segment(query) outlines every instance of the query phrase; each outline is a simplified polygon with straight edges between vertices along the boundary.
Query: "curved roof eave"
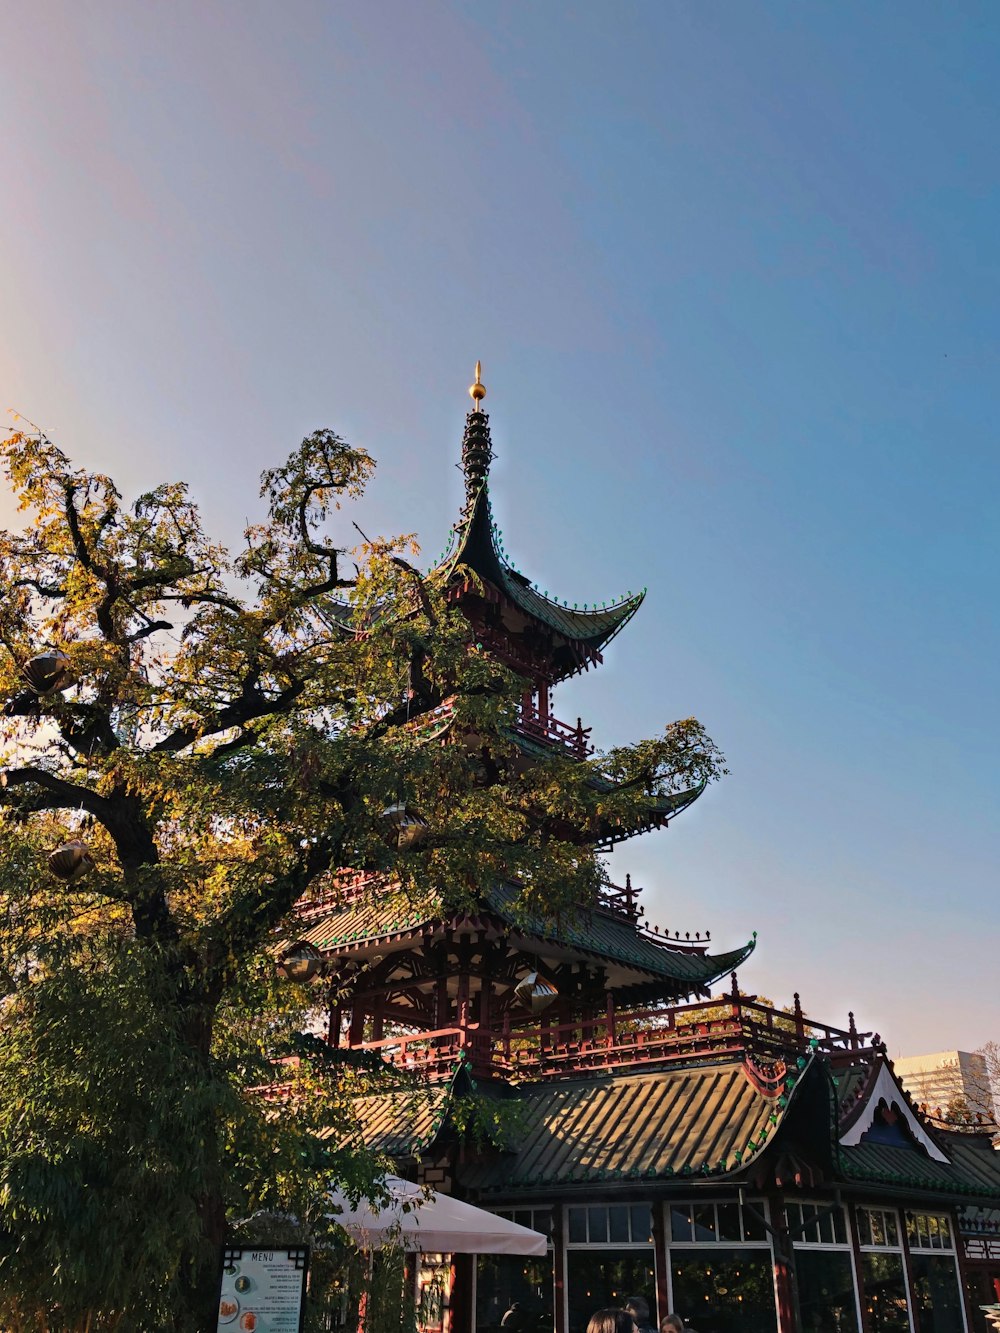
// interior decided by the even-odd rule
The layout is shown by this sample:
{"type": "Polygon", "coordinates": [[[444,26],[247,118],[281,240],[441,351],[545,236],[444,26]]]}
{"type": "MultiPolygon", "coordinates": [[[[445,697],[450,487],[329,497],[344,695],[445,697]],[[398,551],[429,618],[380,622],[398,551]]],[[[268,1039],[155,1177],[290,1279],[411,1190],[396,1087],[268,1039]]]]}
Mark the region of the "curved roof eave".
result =
{"type": "Polygon", "coordinates": [[[596,652],[606,645],[634,615],[644,599],[645,591],[629,595],[610,606],[588,608],[571,607],[541,592],[506,559],[492,515],[486,480],[481,484],[456,531],[457,541],[454,547],[430,573],[429,577],[447,578],[462,565],[494,587],[509,601],[527,616],[542,623],[565,639],[596,652]]]}

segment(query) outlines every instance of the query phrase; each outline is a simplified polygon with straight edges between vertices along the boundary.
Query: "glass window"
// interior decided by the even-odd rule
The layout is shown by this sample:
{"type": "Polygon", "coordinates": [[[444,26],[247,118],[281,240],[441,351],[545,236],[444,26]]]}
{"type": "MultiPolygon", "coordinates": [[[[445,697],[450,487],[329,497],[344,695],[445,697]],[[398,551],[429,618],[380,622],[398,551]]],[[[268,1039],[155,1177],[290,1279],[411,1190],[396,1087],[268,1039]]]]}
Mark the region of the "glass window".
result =
{"type": "Polygon", "coordinates": [[[806,1248],[795,1253],[795,1262],[803,1333],[858,1333],[857,1307],[851,1254],[846,1250],[840,1252],[806,1248]]]}
{"type": "Polygon", "coordinates": [[[910,1333],[910,1328],[902,1254],[868,1252],[861,1255],[863,1298],[867,1314],[869,1333],[910,1333]]]}
{"type": "Polygon", "coordinates": [[[612,1244],[628,1243],[630,1239],[629,1210],[627,1205],[613,1205],[608,1208],[608,1224],[609,1238],[612,1244]]]}
{"type": "Polygon", "coordinates": [[[671,1209],[671,1235],[674,1242],[690,1242],[692,1238],[692,1213],[691,1209],[681,1205],[674,1205],[671,1209]]]}
{"type": "Polygon", "coordinates": [[[477,1258],[476,1283],[476,1333],[498,1333],[503,1316],[515,1300],[525,1315],[524,1328],[553,1328],[553,1262],[551,1252],[545,1257],[529,1257],[509,1255],[482,1255],[477,1258]]]}
{"type": "Polygon", "coordinates": [[[567,1209],[568,1231],[568,1242],[571,1246],[588,1245],[629,1244],[647,1246],[652,1244],[652,1213],[650,1204],[618,1204],[607,1206],[571,1206],[567,1209]]]}
{"type": "Polygon", "coordinates": [[[954,1256],[916,1252],[911,1254],[914,1301],[917,1309],[921,1333],[963,1333],[962,1304],[954,1256]]]}
{"type": "Polygon", "coordinates": [[[696,1330],[711,1328],[712,1333],[777,1333],[771,1257],[769,1250],[728,1247],[717,1245],[673,1251],[671,1258],[673,1305],[696,1330]]]}
{"type": "Polygon", "coordinates": [[[752,1242],[766,1244],[768,1239],[763,1219],[764,1201],[745,1204],[742,1210],[736,1202],[692,1204],[674,1204],[671,1208],[671,1239],[674,1244],[700,1244],[752,1242]]]}
{"type": "Polygon", "coordinates": [[[786,1202],[787,1222],[792,1243],[797,1246],[815,1245],[834,1246],[847,1246],[847,1229],[843,1208],[829,1203],[809,1201],[804,1203],[786,1202]]]}
{"type": "Polygon", "coordinates": [[[740,1227],[740,1216],[738,1203],[725,1203],[717,1205],[717,1220],[718,1234],[720,1241],[739,1242],[742,1238],[740,1227]]]}
{"type": "Polygon", "coordinates": [[[768,1238],[764,1221],[765,1206],[762,1200],[745,1204],[742,1211],[742,1217],[744,1233],[744,1240],[755,1242],[766,1242],[768,1238]]]}
{"type": "Polygon", "coordinates": [[[924,1250],[953,1250],[950,1222],[947,1215],[939,1214],[907,1213],[906,1218],[907,1234],[911,1249],[924,1250]]]}
{"type": "Polygon", "coordinates": [[[587,1209],[588,1215],[588,1239],[591,1243],[606,1244],[608,1240],[608,1211],[606,1207],[592,1207],[587,1209]]]}
{"type": "Polygon", "coordinates": [[[893,1210],[873,1208],[859,1208],[857,1213],[860,1242],[863,1247],[870,1247],[896,1249],[900,1244],[896,1215],[893,1210]]]}
{"type": "Polygon", "coordinates": [[[717,1238],[714,1204],[696,1206],[694,1210],[694,1234],[696,1242],[714,1242],[717,1238]]]}
{"type": "Polygon", "coordinates": [[[646,1204],[630,1205],[630,1214],[631,1236],[633,1243],[652,1243],[652,1211],[650,1205],[646,1204]]]}
{"type": "MultiPolygon", "coordinates": [[[[599,1250],[570,1250],[567,1254],[567,1299],[569,1318],[569,1333],[584,1333],[591,1316],[598,1309],[621,1305],[631,1295],[644,1295],[651,1311],[651,1323],[658,1324],[655,1275],[653,1258],[651,1250],[606,1248],[599,1250]]],[[[552,1328],[551,1315],[547,1327],[552,1328]]]]}

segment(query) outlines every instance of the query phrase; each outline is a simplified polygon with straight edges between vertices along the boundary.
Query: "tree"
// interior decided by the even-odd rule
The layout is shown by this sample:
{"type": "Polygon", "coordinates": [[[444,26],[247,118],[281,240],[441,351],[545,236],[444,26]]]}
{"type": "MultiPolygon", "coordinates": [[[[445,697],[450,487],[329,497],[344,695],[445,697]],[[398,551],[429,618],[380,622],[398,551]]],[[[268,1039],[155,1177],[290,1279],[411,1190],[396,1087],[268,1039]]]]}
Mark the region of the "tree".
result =
{"type": "Polygon", "coordinates": [[[550,914],[593,898],[605,872],[587,842],[610,822],[631,829],[646,799],[723,773],[719,752],[694,719],[670,725],[662,736],[584,763],[556,757],[527,768],[517,763],[509,732],[524,683],[477,647],[438,577],[420,575],[405,557],[409,540],[367,541],[351,555],[328,535],[342,505],[359,501],[375,464],[328,430],[317,431],[261,482],[267,513],[235,560],[207,537],[184,485],[160,485],[127,506],[110,478],[79,470],[38,430],[11,432],[2,458],[29,525],[0,539],[0,697],[6,697],[0,789],[0,977],[6,990],[0,1048],[0,1315],[11,1328],[204,1328],[214,1324],[217,1252],[233,1220],[263,1209],[295,1215],[304,1227],[321,1227],[329,1179],[371,1189],[372,1166],[358,1150],[332,1150],[321,1129],[349,1125],[348,1082],[331,1074],[329,1053],[280,1066],[288,1087],[281,1114],[257,1090],[276,1081],[274,1061],[294,1049],[305,995],[274,977],[276,933],[304,895],[329,886],[339,865],[379,869],[411,900],[434,891],[457,905],[493,876],[520,884],[524,910],[550,914]],[[401,804],[421,810],[430,832],[419,850],[401,851],[383,812],[401,804]],[[421,721],[446,701],[451,728],[442,736],[421,721]]]}

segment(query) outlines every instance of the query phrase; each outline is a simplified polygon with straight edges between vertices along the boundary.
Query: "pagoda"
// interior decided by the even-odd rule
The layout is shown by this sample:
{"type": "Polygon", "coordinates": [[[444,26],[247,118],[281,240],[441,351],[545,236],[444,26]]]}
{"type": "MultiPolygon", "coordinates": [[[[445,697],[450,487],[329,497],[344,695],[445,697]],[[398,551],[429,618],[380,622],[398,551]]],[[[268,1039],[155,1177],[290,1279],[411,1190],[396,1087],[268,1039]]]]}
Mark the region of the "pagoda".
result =
{"type": "MultiPolygon", "coordinates": [[[[574,1069],[599,1041],[611,1065],[615,1043],[604,1040],[620,1017],[638,1009],[708,995],[711,984],[730,974],[751,953],[754,943],[713,955],[708,934],[664,935],[646,924],[638,892],[630,882],[603,892],[598,901],[554,920],[527,919],[515,907],[517,886],[505,883],[480,884],[475,904],[455,914],[433,900],[419,908],[384,893],[375,875],[340,875],[332,892],[298,908],[301,933],[288,956],[313,959],[337,983],[327,1031],[331,1044],[376,1051],[430,1077],[450,1077],[461,1060],[475,1077],[507,1078],[574,1069]]],[[[636,613],[645,594],[631,594],[607,605],[577,607],[541,591],[507,559],[492,509],[488,482],[492,451],[488,417],[481,407],[485,389],[478,364],[461,450],[466,500],[441,561],[430,575],[469,622],[471,639],[527,681],[512,738],[527,764],[554,753],[582,763],[592,751],[589,727],[567,724],[553,713],[552,694],[558,683],[601,662],[602,651],[636,613]]],[[[648,799],[630,828],[607,824],[592,842],[600,850],[648,829],[662,827],[700,796],[703,786],[648,799]]],[[[441,729],[448,724],[447,700],[434,714],[441,729]]]]}
{"type": "MultiPolygon", "coordinates": [[[[1000,1155],[992,1146],[995,1124],[944,1125],[907,1096],[878,1034],[821,1023],[805,1013],[797,995],[785,1011],[742,992],[735,976],[755,941],[715,955],[707,938],[651,930],[630,880],[555,920],[525,917],[513,883],[483,882],[460,911],[434,899],[414,907],[373,874],[344,872],[326,896],[300,904],[283,966],[328,981],[327,1041],[348,1061],[360,1058],[382,1070],[379,1090],[356,1097],[353,1135],[393,1159],[397,1172],[548,1234],[548,1257],[423,1255],[413,1271],[422,1333],[511,1333],[510,1311],[533,1333],[584,1333],[593,1310],[639,1296],[655,1325],[672,1309],[707,1333],[985,1333],[980,1305],[1000,1302],[1000,1155]]],[[[493,454],[479,366],[460,452],[466,498],[448,548],[431,574],[469,623],[470,639],[527,681],[511,738],[525,764],[558,754],[583,764],[591,752],[590,728],[560,720],[552,709],[555,686],[592,666],[640,607],[642,593],[605,605],[570,606],[535,586],[506,556],[492,511],[488,480],[493,454]]],[[[696,788],[648,800],[630,827],[600,826],[585,839],[599,850],[670,821],[701,795],[696,788]]],[[[421,737],[443,736],[450,725],[447,699],[420,721],[421,737]]]]}

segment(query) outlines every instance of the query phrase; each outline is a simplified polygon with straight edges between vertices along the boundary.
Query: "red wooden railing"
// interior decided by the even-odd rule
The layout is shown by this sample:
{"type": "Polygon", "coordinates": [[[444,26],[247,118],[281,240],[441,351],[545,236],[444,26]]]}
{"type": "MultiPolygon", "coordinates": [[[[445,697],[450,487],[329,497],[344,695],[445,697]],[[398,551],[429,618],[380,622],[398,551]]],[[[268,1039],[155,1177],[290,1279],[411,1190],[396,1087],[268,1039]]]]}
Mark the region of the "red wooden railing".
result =
{"type": "Polygon", "coordinates": [[[516,726],[517,731],[528,737],[559,745],[567,750],[578,758],[583,759],[594,753],[594,747],[589,740],[593,728],[584,728],[579,717],[575,727],[556,718],[550,714],[544,717],[535,712],[522,708],[516,726]]]}
{"type": "MultiPolygon", "coordinates": [[[[309,898],[300,900],[296,908],[296,916],[303,921],[328,913],[333,908],[347,906],[368,896],[374,901],[376,893],[381,898],[394,887],[384,875],[368,872],[345,870],[330,879],[326,886],[309,898]]],[[[637,925],[644,914],[639,904],[641,889],[632,887],[630,876],[626,876],[626,884],[622,886],[612,884],[598,891],[595,909],[625,918],[637,925]]],[[[710,934],[681,937],[679,933],[673,936],[668,933],[660,934],[645,926],[641,927],[650,938],[703,953],[710,939],[710,934]]]]}
{"type": "Polygon", "coordinates": [[[459,1059],[465,1059],[475,1075],[534,1080],[623,1067],[695,1061],[729,1054],[766,1062],[797,1056],[812,1047],[844,1060],[853,1053],[880,1043],[876,1034],[841,1029],[806,1018],[797,1003],[791,1012],[780,1011],[744,997],[728,997],[661,1010],[612,1014],[568,1023],[542,1023],[533,1029],[505,1027],[500,1033],[482,1031],[478,1025],[398,1036],[360,1044],[394,1065],[432,1078],[452,1073],[459,1059]]]}

